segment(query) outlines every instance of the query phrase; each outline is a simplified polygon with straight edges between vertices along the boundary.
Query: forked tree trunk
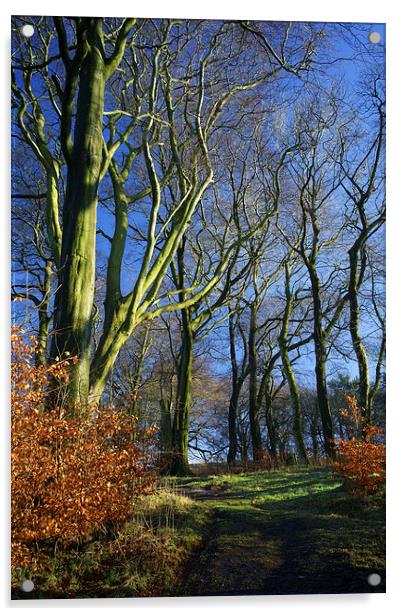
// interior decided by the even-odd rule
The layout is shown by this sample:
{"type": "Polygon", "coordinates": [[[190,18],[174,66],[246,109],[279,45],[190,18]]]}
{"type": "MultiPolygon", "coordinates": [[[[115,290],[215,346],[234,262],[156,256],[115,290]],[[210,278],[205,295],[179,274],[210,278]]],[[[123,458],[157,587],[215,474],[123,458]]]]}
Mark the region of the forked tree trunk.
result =
{"type": "Polygon", "coordinates": [[[333,423],[328,391],[327,387],[326,366],[327,359],[326,340],[322,322],[322,308],[320,284],[316,270],[314,265],[310,265],[309,270],[313,297],[314,335],[315,365],[317,400],[319,410],[323,429],[324,445],[326,455],[331,458],[335,457],[334,436],[333,423]]]}
{"type": "Polygon", "coordinates": [[[299,392],[289,356],[287,345],[287,341],[289,322],[290,316],[292,312],[292,299],[290,287],[290,273],[289,266],[287,263],[285,267],[286,280],[285,284],[286,304],[282,320],[282,325],[278,341],[280,349],[283,369],[289,388],[293,412],[293,432],[295,439],[298,452],[303,461],[308,465],[308,456],[304,441],[303,435],[301,409],[301,401],[299,392]]]}

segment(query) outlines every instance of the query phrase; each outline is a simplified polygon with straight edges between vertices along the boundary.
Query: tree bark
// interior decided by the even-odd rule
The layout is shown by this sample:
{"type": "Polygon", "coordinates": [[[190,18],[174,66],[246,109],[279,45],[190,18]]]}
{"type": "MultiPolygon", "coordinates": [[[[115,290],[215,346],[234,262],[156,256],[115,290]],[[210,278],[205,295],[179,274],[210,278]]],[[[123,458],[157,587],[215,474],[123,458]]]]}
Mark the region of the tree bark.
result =
{"type": "Polygon", "coordinates": [[[260,460],[262,455],[262,443],[258,412],[259,410],[257,400],[257,350],[256,343],[257,321],[257,309],[256,304],[254,301],[250,307],[249,343],[249,413],[250,429],[253,457],[253,461],[256,462],[260,460]]]}
{"type": "Polygon", "coordinates": [[[78,357],[78,361],[71,371],[69,387],[69,404],[86,406],[88,400],[92,317],[94,294],[96,226],[96,214],[103,139],[102,135],[104,102],[106,76],[103,52],[102,19],[91,19],[85,32],[86,40],[86,52],[81,65],[74,133],[74,144],[71,159],[68,164],[66,198],[63,210],[63,231],[59,285],[56,301],[55,320],[51,357],[61,356],[66,352],[78,357]]]}
{"type": "Polygon", "coordinates": [[[171,453],[172,445],[172,419],[171,415],[172,405],[171,401],[165,398],[160,398],[160,437],[159,441],[160,451],[163,454],[167,454],[171,453]]]}
{"type": "Polygon", "coordinates": [[[50,260],[47,260],[45,265],[44,274],[44,282],[43,297],[38,308],[38,314],[39,326],[35,352],[35,364],[38,366],[45,366],[47,363],[47,353],[49,330],[49,326],[51,319],[49,316],[49,311],[51,288],[52,264],[50,260]]]}
{"type": "Polygon", "coordinates": [[[354,350],[358,366],[359,374],[359,405],[363,412],[366,422],[370,423],[371,412],[369,395],[370,391],[369,369],[367,355],[359,332],[360,310],[358,297],[359,281],[358,268],[359,270],[359,247],[355,245],[349,252],[350,271],[348,293],[349,291],[350,321],[350,331],[354,350]]]}
{"type": "Polygon", "coordinates": [[[235,338],[235,331],[233,314],[229,314],[229,334],[230,350],[232,373],[232,390],[229,404],[228,421],[229,448],[227,456],[227,463],[229,467],[234,465],[238,448],[237,437],[237,408],[241,385],[239,382],[238,368],[237,364],[235,338]]]}
{"type": "Polygon", "coordinates": [[[240,391],[238,385],[239,384],[233,385],[233,386],[229,404],[228,423],[229,447],[227,458],[227,463],[229,467],[234,466],[238,449],[237,438],[237,412],[239,395],[240,391]]]}
{"type": "Polygon", "coordinates": [[[316,380],[317,402],[320,414],[323,430],[325,454],[331,458],[335,458],[334,433],[332,416],[327,385],[326,370],[327,355],[326,348],[326,337],[323,329],[322,318],[322,307],[320,283],[316,270],[315,265],[310,263],[308,268],[311,282],[313,301],[314,331],[315,369],[316,380]]]}
{"type": "Polygon", "coordinates": [[[286,303],[282,321],[282,325],[278,340],[284,373],[289,387],[293,410],[293,431],[299,455],[307,465],[308,463],[308,456],[304,441],[303,435],[301,411],[301,401],[299,392],[289,356],[287,340],[290,316],[293,308],[293,300],[290,287],[290,274],[289,263],[285,264],[285,287],[286,303]]]}
{"type": "Polygon", "coordinates": [[[270,452],[274,460],[274,465],[278,467],[278,440],[277,433],[274,420],[272,397],[268,389],[265,392],[265,416],[267,429],[269,440],[269,446],[270,452]]]}
{"type": "Polygon", "coordinates": [[[171,473],[175,475],[182,476],[191,474],[188,459],[189,423],[191,404],[192,373],[194,340],[191,326],[190,317],[188,309],[182,310],[182,340],[178,376],[178,380],[176,404],[173,427],[173,457],[171,469],[171,473]]]}

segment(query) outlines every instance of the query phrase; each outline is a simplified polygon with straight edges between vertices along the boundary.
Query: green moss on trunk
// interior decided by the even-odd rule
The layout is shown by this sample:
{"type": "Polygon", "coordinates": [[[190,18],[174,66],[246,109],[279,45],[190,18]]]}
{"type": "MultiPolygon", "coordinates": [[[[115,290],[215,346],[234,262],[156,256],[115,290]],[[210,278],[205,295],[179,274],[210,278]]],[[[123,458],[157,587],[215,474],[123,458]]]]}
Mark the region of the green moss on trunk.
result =
{"type": "Polygon", "coordinates": [[[94,295],[96,223],[99,177],[102,159],[102,136],[105,84],[105,65],[102,50],[101,26],[98,20],[92,20],[86,32],[86,52],[81,66],[74,134],[74,145],[71,160],[68,165],[66,196],[63,212],[63,235],[59,281],[59,289],[56,300],[55,325],[55,333],[52,346],[52,357],[60,356],[67,352],[73,356],[78,356],[78,362],[71,371],[69,391],[69,400],[71,404],[85,406],[88,398],[91,345],[92,316],[94,295]]]}

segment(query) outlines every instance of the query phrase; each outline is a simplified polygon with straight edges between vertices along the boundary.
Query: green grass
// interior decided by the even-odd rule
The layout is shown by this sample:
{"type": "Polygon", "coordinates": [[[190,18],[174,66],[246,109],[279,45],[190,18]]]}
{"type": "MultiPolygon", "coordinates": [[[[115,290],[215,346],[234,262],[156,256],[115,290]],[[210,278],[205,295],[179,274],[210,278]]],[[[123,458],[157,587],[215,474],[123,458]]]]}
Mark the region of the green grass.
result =
{"type": "Polygon", "coordinates": [[[182,478],[174,481],[163,479],[157,493],[136,500],[136,515],[122,526],[98,537],[79,549],[59,550],[55,558],[44,552],[39,559],[40,566],[37,571],[15,571],[13,577],[13,598],[168,596],[226,594],[277,594],[347,592],[384,592],[384,583],[373,589],[367,585],[367,576],[373,572],[385,574],[384,520],[384,499],[380,496],[366,498],[364,502],[355,500],[343,490],[341,483],[324,468],[289,467],[278,471],[182,478]],[[34,581],[36,590],[28,595],[19,590],[20,581],[28,578],[34,581]]]}
{"type": "Polygon", "coordinates": [[[183,589],[187,594],[285,594],[311,592],[376,592],[385,590],[383,584],[375,589],[368,586],[367,576],[374,571],[384,576],[385,560],[383,498],[372,497],[363,502],[356,501],[342,489],[341,483],[323,468],[293,467],[285,470],[237,475],[219,475],[206,478],[184,478],[180,483],[187,492],[195,490],[203,505],[214,513],[209,532],[210,539],[202,557],[203,567],[195,566],[183,589]]]}
{"type": "Polygon", "coordinates": [[[38,569],[14,571],[12,579],[12,597],[16,599],[113,597],[158,596],[173,594],[178,577],[182,576],[182,569],[190,554],[201,543],[206,522],[207,511],[176,490],[174,482],[164,480],[156,494],[141,497],[135,501],[136,516],[122,525],[103,533],[84,546],[60,548],[54,557],[45,545],[38,557],[38,569]],[[27,595],[19,587],[25,578],[34,581],[35,590],[27,595]]]}

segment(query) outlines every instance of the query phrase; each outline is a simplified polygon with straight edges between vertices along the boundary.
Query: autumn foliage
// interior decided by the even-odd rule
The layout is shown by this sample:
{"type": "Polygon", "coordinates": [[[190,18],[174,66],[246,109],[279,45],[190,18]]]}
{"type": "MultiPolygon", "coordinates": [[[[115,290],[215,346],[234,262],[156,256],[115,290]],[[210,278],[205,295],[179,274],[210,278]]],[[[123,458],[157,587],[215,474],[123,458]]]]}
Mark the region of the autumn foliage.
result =
{"type": "Polygon", "coordinates": [[[335,472],[343,478],[347,489],[357,496],[362,497],[375,493],[385,484],[386,448],[385,443],[377,441],[384,430],[371,424],[365,423],[363,410],[358,405],[355,397],[346,395],[347,409],[340,412],[346,424],[348,439],[337,440],[336,447],[337,458],[333,464],[335,472]]]}
{"type": "Polygon", "coordinates": [[[84,421],[69,415],[64,406],[69,367],[74,360],[70,358],[62,359],[50,366],[34,366],[35,341],[31,338],[27,341],[18,329],[12,331],[12,488],[12,558],[14,566],[34,565],[39,545],[63,545],[85,541],[106,524],[125,520],[130,515],[135,497],[148,491],[153,486],[155,478],[152,469],[151,449],[143,444],[152,440],[152,430],[140,433],[135,419],[122,409],[96,407],[84,421]]]}

